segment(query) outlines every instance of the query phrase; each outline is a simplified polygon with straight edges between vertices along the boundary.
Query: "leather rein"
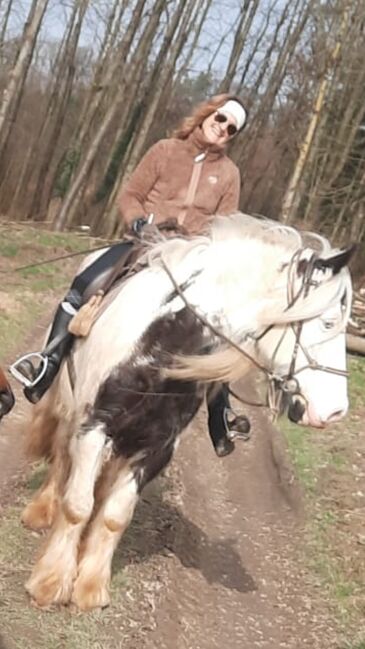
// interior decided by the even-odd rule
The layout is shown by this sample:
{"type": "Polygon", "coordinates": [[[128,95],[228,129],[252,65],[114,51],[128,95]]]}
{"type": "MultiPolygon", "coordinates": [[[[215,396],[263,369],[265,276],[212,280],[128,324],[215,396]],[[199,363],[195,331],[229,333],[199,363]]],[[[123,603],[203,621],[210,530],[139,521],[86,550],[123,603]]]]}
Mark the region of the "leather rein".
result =
{"type": "MultiPolygon", "coordinates": [[[[241,354],[261,372],[265,375],[268,384],[267,403],[253,402],[238,395],[229,388],[230,394],[246,405],[264,407],[268,407],[273,420],[276,420],[281,411],[281,407],[284,394],[297,395],[305,400],[304,396],[300,391],[299,381],[296,377],[299,373],[307,369],[318,370],[347,377],[347,371],[320,364],[311,356],[308,350],[301,342],[301,337],[304,320],[287,325],[272,355],[273,362],[287,333],[288,326],[292,329],[295,335],[294,347],[289,367],[288,374],[281,376],[275,374],[273,370],[261,364],[249,353],[213,325],[192,306],[184,295],[183,288],[178,285],[171,271],[161,257],[161,264],[172,283],[176,292],[189,310],[193,313],[195,317],[215,335],[241,354]],[[295,367],[299,350],[301,349],[308,363],[296,371],[295,367]]],[[[300,297],[307,297],[311,287],[316,287],[319,283],[312,279],[316,267],[316,263],[319,258],[314,252],[308,261],[307,259],[303,273],[303,281],[296,294],[294,288],[302,253],[305,249],[300,249],[294,253],[289,263],[288,272],[287,299],[288,303],[286,309],[287,311],[297,302],[300,297]]],[[[275,325],[268,325],[256,338],[251,336],[256,346],[275,325]]]]}

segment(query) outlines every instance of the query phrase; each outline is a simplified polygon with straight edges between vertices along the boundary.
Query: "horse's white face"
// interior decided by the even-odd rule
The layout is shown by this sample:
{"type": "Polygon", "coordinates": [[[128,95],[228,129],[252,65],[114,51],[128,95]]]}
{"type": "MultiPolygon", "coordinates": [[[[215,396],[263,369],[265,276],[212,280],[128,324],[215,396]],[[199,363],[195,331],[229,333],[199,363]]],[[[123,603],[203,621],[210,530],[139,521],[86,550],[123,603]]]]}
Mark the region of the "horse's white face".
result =
{"type": "MultiPolygon", "coordinates": [[[[324,312],[321,316],[303,323],[299,339],[299,343],[292,375],[298,384],[293,394],[289,395],[288,414],[289,418],[296,423],[308,426],[323,427],[341,419],[346,415],[348,409],[347,378],[344,374],[346,370],[346,351],[345,332],[340,330],[343,319],[343,308],[339,305],[324,312]],[[339,373],[313,368],[314,364],[320,367],[338,371],[339,373]]],[[[271,367],[274,373],[280,377],[284,377],[289,374],[296,344],[298,325],[288,325],[284,327],[276,327],[266,334],[265,349],[277,350],[274,358],[267,358],[267,363],[271,363],[271,367]]]]}
{"type": "MultiPolygon", "coordinates": [[[[294,283],[299,283],[299,287],[294,285],[293,295],[304,295],[305,299],[310,302],[314,310],[311,315],[307,314],[302,321],[273,327],[263,338],[258,348],[263,359],[266,355],[266,365],[277,378],[285,382],[280,385],[288,387],[288,415],[291,420],[299,424],[321,427],[340,420],[347,414],[348,406],[346,364],[346,344],[345,331],[351,303],[351,283],[348,271],[343,270],[352,254],[354,248],[350,248],[325,259],[317,259],[312,268],[308,265],[310,276],[303,276],[302,285],[299,274],[294,283]],[[331,297],[327,290],[336,287],[336,291],[331,297]]],[[[294,306],[297,299],[293,298],[286,308],[288,314],[294,306]]],[[[293,312],[292,316],[295,320],[298,316],[293,312]]]]}

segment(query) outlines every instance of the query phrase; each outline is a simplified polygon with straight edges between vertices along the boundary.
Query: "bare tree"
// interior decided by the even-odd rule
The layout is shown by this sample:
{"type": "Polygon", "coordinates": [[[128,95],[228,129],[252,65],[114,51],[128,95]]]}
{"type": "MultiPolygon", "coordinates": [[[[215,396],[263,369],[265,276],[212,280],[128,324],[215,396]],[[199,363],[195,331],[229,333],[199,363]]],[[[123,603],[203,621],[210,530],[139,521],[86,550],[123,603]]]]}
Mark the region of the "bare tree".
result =
{"type": "Polygon", "coordinates": [[[4,151],[11,129],[16,117],[35,46],[37,37],[49,0],[33,0],[23,33],[16,60],[13,68],[10,73],[8,83],[3,93],[2,102],[0,106],[0,156],[4,151]]]}
{"type": "Polygon", "coordinates": [[[237,28],[235,32],[233,45],[225,74],[219,87],[219,92],[226,92],[230,90],[232,85],[243,50],[245,46],[247,37],[255,17],[259,2],[259,0],[245,0],[242,6],[239,17],[237,28]]]}
{"type": "Polygon", "coordinates": [[[297,197],[300,181],[307,158],[313,141],[316,128],[320,119],[321,114],[330,82],[330,77],[331,69],[336,65],[340,55],[344,37],[348,28],[349,16],[347,8],[345,7],[343,13],[340,27],[336,44],[329,58],[329,65],[324,71],[322,78],[320,82],[317,95],[310,120],[308,128],[300,148],[299,156],[283,200],[282,211],[282,220],[286,223],[291,223],[295,218],[298,204],[297,197]]]}
{"type": "MultiPolygon", "coordinates": [[[[62,230],[65,226],[67,222],[72,221],[73,214],[71,209],[75,210],[77,205],[76,200],[83,185],[87,178],[100,145],[124,99],[125,93],[134,70],[134,66],[132,64],[128,73],[126,73],[122,82],[117,90],[117,93],[105,114],[103,119],[94,137],[89,146],[73,182],[65,198],[60,211],[55,220],[54,225],[54,230],[62,230]]],[[[137,50],[134,55],[137,60],[137,65],[144,63],[145,59],[146,48],[152,47],[153,39],[159,19],[164,7],[164,0],[157,0],[153,8],[152,15],[144,31],[141,35],[140,41],[141,53],[137,50]]]]}
{"type": "MultiPolygon", "coordinates": [[[[8,0],[8,2],[3,16],[1,29],[0,32],[0,62],[3,63],[4,61],[4,56],[3,52],[4,50],[5,38],[8,26],[10,15],[12,10],[13,0],[8,0]]],[[[1,2],[0,5],[1,8],[1,2]]]]}

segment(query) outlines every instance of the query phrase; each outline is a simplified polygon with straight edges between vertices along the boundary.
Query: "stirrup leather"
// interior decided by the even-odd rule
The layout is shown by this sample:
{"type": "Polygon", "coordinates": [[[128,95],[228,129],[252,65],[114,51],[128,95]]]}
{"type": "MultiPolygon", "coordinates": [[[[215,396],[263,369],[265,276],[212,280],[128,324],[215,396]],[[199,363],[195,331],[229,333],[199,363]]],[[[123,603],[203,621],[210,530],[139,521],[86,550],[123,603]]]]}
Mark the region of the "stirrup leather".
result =
{"type": "Polygon", "coordinates": [[[228,440],[233,441],[239,439],[246,441],[250,438],[251,434],[250,429],[250,425],[249,421],[246,416],[240,415],[231,408],[225,407],[224,409],[223,416],[226,433],[228,440]],[[243,431],[243,423],[245,429],[243,431]]]}
{"type": "Polygon", "coordinates": [[[39,352],[31,352],[24,355],[18,359],[9,367],[9,371],[11,375],[23,385],[28,388],[32,388],[38,384],[43,378],[46,373],[48,365],[48,357],[39,352]],[[29,361],[33,366],[33,363],[29,360],[32,358],[37,359],[40,363],[37,370],[36,369],[37,374],[34,380],[31,380],[20,371],[19,366],[25,361],[29,361]]]}

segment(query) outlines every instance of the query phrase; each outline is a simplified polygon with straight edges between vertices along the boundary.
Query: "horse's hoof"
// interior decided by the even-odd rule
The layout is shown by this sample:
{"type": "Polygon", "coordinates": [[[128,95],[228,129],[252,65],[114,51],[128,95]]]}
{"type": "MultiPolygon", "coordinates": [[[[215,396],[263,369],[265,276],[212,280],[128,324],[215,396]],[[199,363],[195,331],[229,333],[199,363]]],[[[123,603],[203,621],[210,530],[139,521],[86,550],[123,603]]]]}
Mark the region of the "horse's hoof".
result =
{"type": "Polygon", "coordinates": [[[46,608],[53,604],[66,604],[70,601],[72,589],[72,580],[65,580],[63,575],[59,575],[53,572],[51,572],[43,576],[32,575],[25,585],[25,588],[31,598],[33,603],[38,607],[42,608],[46,608]]]}
{"type": "Polygon", "coordinates": [[[44,498],[33,502],[27,505],[23,511],[21,517],[21,521],[25,527],[35,530],[39,530],[49,528],[54,521],[57,507],[54,500],[44,498]]]}
{"type": "Polygon", "coordinates": [[[85,611],[97,608],[106,608],[110,603],[110,598],[108,584],[103,580],[97,577],[90,577],[86,579],[78,577],[75,582],[71,598],[72,603],[76,605],[80,610],[85,611]]]}

